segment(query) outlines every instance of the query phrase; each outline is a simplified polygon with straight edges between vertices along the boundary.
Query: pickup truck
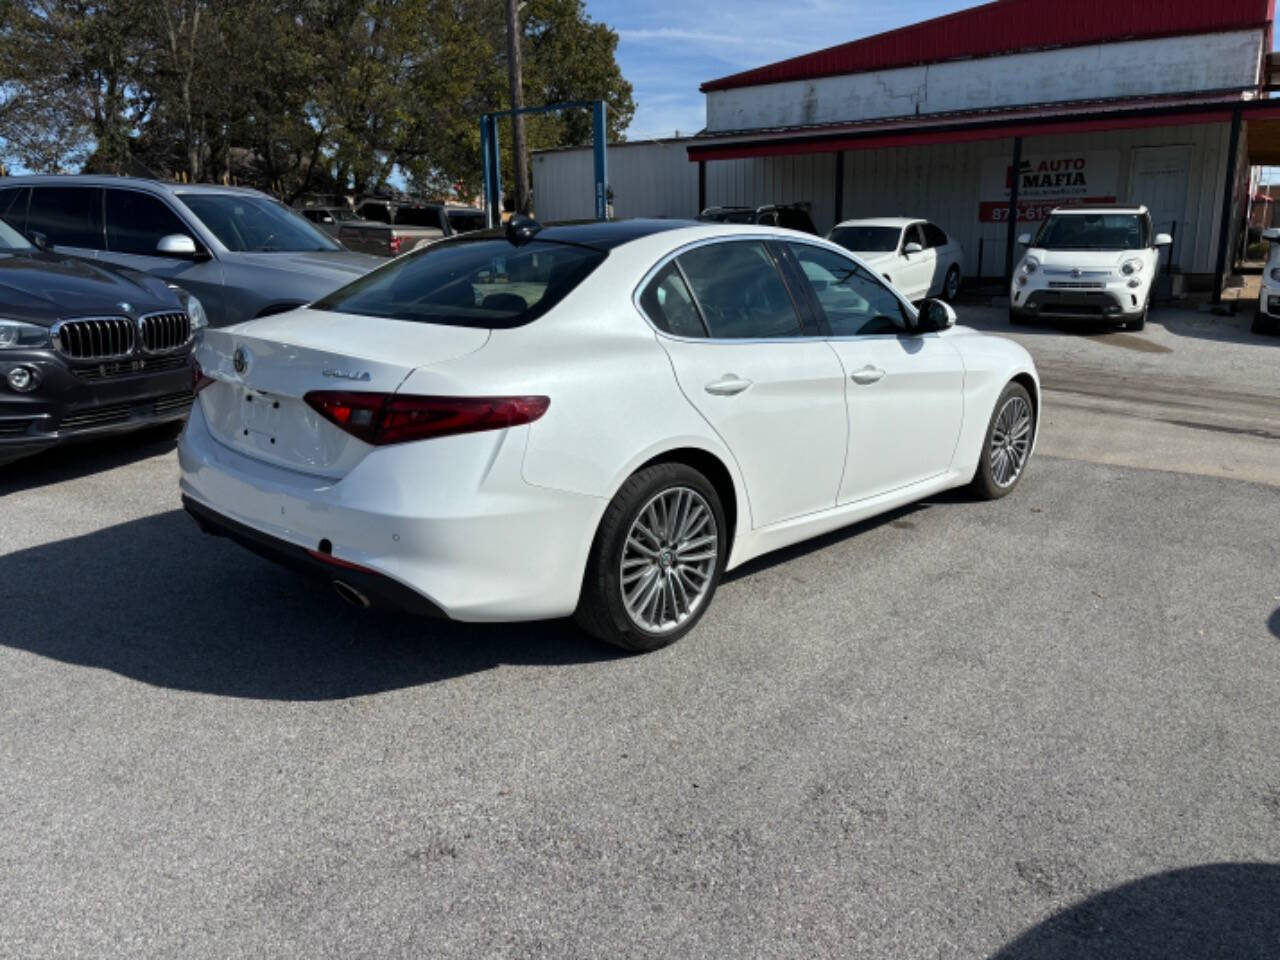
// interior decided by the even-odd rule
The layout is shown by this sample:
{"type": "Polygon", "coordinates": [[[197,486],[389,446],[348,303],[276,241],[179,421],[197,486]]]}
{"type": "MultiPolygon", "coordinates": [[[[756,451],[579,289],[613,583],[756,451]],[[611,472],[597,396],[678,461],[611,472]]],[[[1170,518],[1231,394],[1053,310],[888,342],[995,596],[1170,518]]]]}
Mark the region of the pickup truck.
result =
{"type": "Polygon", "coordinates": [[[393,257],[441,239],[485,227],[484,212],[473,208],[447,206],[442,204],[398,204],[387,200],[369,199],[356,206],[355,214],[364,219],[358,223],[340,225],[338,239],[351,250],[393,257]]]}

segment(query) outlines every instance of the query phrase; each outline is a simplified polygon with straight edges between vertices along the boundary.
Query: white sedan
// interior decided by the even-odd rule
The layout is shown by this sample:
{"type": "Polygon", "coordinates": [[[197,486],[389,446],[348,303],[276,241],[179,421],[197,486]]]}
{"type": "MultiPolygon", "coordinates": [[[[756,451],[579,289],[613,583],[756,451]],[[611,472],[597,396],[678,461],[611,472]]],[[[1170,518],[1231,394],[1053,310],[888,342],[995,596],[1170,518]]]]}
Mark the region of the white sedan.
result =
{"type": "Polygon", "coordinates": [[[1017,485],[1034,447],[1041,398],[1033,360],[1019,344],[954,326],[955,313],[937,300],[918,309],[837,245],[770,227],[641,220],[542,227],[522,218],[504,230],[475,233],[403,256],[307,308],[206,333],[197,350],[197,400],[179,446],[182,500],[203,528],[326,578],[343,598],[360,606],[387,605],[471,622],[574,616],[595,635],[630,650],[655,650],[686,634],[706,611],[723,573],[753,558],[954,487],[970,485],[981,498],[1002,497],[1017,485]]]}
{"type": "Polygon", "coordinates": [[[887,279],[913,303],[933,296],[940,296],[949,302],[958,294],[962,277],[963,251],[961,245],[935,224],[922,220],[905,218],[851,219],[837,225],[827,234],[829,239],[853,253],[887,279]]]}

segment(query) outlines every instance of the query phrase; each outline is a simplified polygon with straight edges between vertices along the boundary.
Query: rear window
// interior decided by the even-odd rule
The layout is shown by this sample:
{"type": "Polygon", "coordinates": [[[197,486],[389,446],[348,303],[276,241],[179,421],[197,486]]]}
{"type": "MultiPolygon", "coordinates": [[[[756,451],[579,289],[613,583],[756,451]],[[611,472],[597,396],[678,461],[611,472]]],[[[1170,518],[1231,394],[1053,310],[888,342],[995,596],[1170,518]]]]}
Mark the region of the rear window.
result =
{"type": "Polygon", "coordinates": [[[396,225],[419,227],[442,227],[439,211],[433,208],[398,207],[393,220],[396,225]]]}
{"type": "Polygon", "coordinates": [[[482,229],[486,226],[485,214],[468,211],[450,211],[447,216],[453,232],[462,233],[482,229]]]}
{"type": "Polygon", "coordinates": [[[517,247],[504,239],[443,242],[398,258],[312,305],[316,309],[417,322],[486,328],[503,328],[523,325],[543,315],[568,294],[605,259],[606,252],[585,247],[535,241],[517,247]]]}

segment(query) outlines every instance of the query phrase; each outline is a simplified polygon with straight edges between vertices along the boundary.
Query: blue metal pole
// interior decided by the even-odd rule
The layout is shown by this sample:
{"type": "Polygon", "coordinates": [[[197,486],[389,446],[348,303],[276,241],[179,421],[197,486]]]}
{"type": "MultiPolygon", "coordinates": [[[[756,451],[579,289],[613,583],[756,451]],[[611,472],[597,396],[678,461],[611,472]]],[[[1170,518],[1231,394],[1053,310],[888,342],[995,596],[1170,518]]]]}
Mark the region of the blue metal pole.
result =
{"type": "Polygon", "coordinates": [[[606,140],[606,104],[602,99],[593,103],[593,141],[595,188],[595,211],[597,220],[606,220],[608,215],[606,140]]]}
{"type": "Polygon", "coordinates": [[[490,180],[489,195],[490,208],[487,219],[491,221],[489,226],[500,226],[502,218],[502,192],[500,170],[500,155],[499,126],[497,116],[489,115],[489,160],[488,164],[490,180]]]}
{"type": "Polygon", "coordinates": [[[491,228],[495,226],[493,215],[491,158],[490,145],[490,126],[491,116],[485,113],[481,118],[480,129],[481,141],[483,194],[486,218],[486,226],[491,228]]]}

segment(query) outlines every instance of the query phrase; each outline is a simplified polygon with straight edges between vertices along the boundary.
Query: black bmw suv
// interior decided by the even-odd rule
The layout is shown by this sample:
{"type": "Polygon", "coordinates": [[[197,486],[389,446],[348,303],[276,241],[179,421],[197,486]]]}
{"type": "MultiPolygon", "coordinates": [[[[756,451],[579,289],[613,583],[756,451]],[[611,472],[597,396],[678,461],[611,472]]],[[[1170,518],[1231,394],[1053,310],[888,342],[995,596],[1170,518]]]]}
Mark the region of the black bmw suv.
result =
{"type": "Polygon", "coordinates": [[[0,219],[0,465],[64,441],[183,420],[192,405],[191,352],[196,330],[205,323],[203,307],[194,297],[155,278],[129,270],[104,267],[42,249],[0,219]]]}

